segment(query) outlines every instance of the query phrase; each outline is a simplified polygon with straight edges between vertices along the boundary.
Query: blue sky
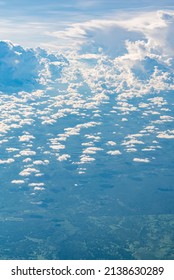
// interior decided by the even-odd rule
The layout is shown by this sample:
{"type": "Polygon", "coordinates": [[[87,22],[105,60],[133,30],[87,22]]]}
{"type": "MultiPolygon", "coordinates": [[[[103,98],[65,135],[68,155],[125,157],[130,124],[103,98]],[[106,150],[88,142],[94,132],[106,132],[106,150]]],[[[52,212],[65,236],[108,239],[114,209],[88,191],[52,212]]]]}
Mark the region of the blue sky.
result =
{"type": "MultiPolygon", "coordinates": [[[[52,40],[49,33],[64,30],[73,24],[86,22],[91,20],[112,19],[120,16],[120,13],[124,13],[128,14],[137,11],[152,11],[166,8],[166,9],[173,5],[172,0],[165,0],[165,5],[163,0],[153,0],[153,2],[149,0],[140,0],[142,1],[132,0],[126,1],[120,0],[90,0],[86,1],[74,0],[63,1],[59,0],[39,0],[35,1],[21,0],[9,0],[3,1],[0,1],[0,28],[1,40],[8,40],[22,45],[31,47],[39,45],[41,46],[49,44],[52,40]]],[[[61,38],[56,42],[61,44],[61,38]]]]}
{"type": "Polygon", "coordinates": [[[78,20],[93,18],[102,17],[113,12],[118,10],[137,9],[154,9],[161,8],[174,5],[172,0],[166,0],[164,5],[164,1],[160,0],[143,0],[139,1],[135,0],[124,1],[120,0],[86,0],[88,1],[72,0],[65,1],[59,0],[39,0],[35,1],[21,0],[7,0],[5,1],[0,1],[0,15],[2,19],[17,21],[22,19],[26,21],[35,20],[42,22],[51,22],[55,20],[58,22],[61,21],[70,22],[78,20]]]}

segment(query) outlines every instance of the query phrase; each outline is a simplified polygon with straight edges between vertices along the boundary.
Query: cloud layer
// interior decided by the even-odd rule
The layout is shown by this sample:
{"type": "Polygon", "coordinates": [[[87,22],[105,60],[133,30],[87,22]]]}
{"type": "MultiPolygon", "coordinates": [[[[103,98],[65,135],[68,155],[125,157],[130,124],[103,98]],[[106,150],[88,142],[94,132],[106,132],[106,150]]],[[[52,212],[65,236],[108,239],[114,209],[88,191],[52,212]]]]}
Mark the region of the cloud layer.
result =
{"type": "MultiPolygon", "coordinates": [[[[1,154],[0,165],[18,169],[16,178],[9,179],[14,183],[23,181],[28,184],[43,184],[46,165],[56,164],[60,167],[68,166],[69,170],[75,170],[79,174],[85,174],[88,166],[97,164],[97,160],[106,162],[112,158],[113,161],[122,161],[124,157],[128,157],[128,161],[135,165],[145,163],[149,165],[155,160],[155,156],[162,147],[162,141],[172,141],[174,134],[172,127],[173,121],[173,110],[170,93],[174,91],[173,48],[173,42],[168,33],[173,25],[173,12],[161,11],[157,13],[146,13],[130,19],[124,19],[117,21],[95,21],[71,26],[71,29],[65,31],[68,39],[77,41],[79,46],[72,51],[71,47],[62,54],[53,54],[41,49],[26,49],[8,42],[0,42],[0,84],[1,88],[0,101],[1,118],[0,133],[1,154]],[[159,36],[161,29],[163,36],[159,36]],[[164,44],[169,41],[166,48],[164,44]]],[[[35,185],[37,189],[43,185],[35,185]]]]}

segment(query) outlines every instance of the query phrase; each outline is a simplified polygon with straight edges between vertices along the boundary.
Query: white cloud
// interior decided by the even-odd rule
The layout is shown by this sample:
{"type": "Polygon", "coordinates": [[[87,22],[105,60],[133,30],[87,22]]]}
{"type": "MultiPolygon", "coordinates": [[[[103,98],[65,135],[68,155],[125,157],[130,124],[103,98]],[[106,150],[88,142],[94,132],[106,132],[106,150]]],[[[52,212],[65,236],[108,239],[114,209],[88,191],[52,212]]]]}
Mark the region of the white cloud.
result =
{"type": "Polygon", "coordinates": [[[41,187],[36,187],[38,186],[34,187],[34,190],[36,191],[40,190],[39,191],[45,190],[45,188],[41,187]]]}
{"type": "Polygon", "coordinates": [[[23,161],[24,163],[31,162],[33,160],[30,158],[25,158],[23,161]]]}
{"type": "Polygon", "coordinates": [[[134,147],[136,145],[140,145],[144,144],[144,142],[140,140],[138,140],[134,138],[130,139],[132,140],[125,141],[125,139],[121,145],[130,147],[134,147]]]}
{"type": "Polygon", "coordinates": [[[105,144],[112,146],[118,145],[115,143],[117,142],[112,141],[109,141],[105,144]]]}
{"type": "Polygon", "coordinates": [[[37,160],[33,161],[33,164],[36,165],[45,165],[49,164],[49,160],[43,160],[45,161],[40,160],[37,160]]]}
{"type": "Polygon", "coordinates": [[[33,172],[34,174],[39,172],[39,170],[34,168],[29,167],[25,169],[18,174],[21,176],[30,176],[33,172]]]}
{"type": "Polygon", "coordinates": [[[98,151],[104,150],[102,148],[94,147],[89,147],[83,150],[83,154],[96,154],[97,150],[98,151]]]}
{"type": "Polygon", "coordinates": [[[106,153],[114,156],[117,155],[121,155],[122,153],[118,150],[114,150],[113,151],[109,151],[106,153]]]}
{"type": "Polygon", "coordinates": [[[46,185],[43,183],[29,183],[28,186],[33,187],[42,187],[46,185]]]}
{"type": "Polygon", "coordinates": [[[19,155],[20,154],[22,156],[32,156],[36,155],[36,152],[29,149],[24,150],[20,151],[19,155]]]}
{"type": "Polygon", "coordinates": [[[58,157],[58,161],[67,161],[71,156],[68,154],[64,154],[58,157]]]}
{"type": "MultiPolygon", "coordinates": [[[[167,31],[173,23],[173,12],[143,13],[126,19],[92,21],[73,25],[65,32],[71,40],[78,39],[81,54],[69,53],[69,65],[62,56],[50,55],[42,50],[25,50],[21,47],[6,43],[0,43],[0,58],[2,74],[1,89],[15,90],[21,89],[16,95],[0,94],[0,108],[2,120],[0,127],[1,136],[12,130],[14,139],[14,145],[21,149],[9,148],[13,140],[8,137],[2,137],[0,144],[4,145],[7,153],[21,151],[15,157],[16,161],[21,161],[24,169],[20,172],[20,176],[28,176],[32,174],[37,177],[44,175],[39,170],[32,168],[51,163],[52,157],[60,161],[65,161],[71,158],[69,154],[61,154],[62,150],[69,147],[76,137],[80,140],[78,155],[82,153],[78,165],[96,161],[91,155],[95,154],[103,149],[95,147],[96,142],[107,145],[107,154],[114,156],[122,154],[119,150],[114,150],[117,143],[123,146],[126,153],[136,152],[137,145],[143,152],[154,151],[157,147],[150,146],[149,139],[153,137],[168,139],[174,138],[172,131],[162,131],[163,124],[171,125],[173,120],[172,113],[169,109],[167,91],[174,89],[174,78],[172,50],[172,41],[164,50],[164,43],[168,39],[167,31]],[[106,118],[114,117],[111,127],[116,135],[112,138],[110,134],[104,136],[103,127],[106,118]],[[27,76],[33,88],[33,92],[28,92],[24,82],[27,76]],[[12,66],[14,66],[14,72],[8,84],[8,74],[12,66]],[[41,130],[44,136],[39,147],[37,142],[41,130]],[[44,90],[36,89],[41,83],[48,88],[44,90]],[[139,120],[135,129],[136,120],[131,117],[137,114],[139,120]],[[22,69],[24,62],[27,66],[23,74],[22,69]],[[38,160],[32,157],[36,155],[36,150],[39,156],[38,160]],[[160,31],[166,33],[160,38],[160,31]],[[43,160],[45,155],[50,160],[43,160]],[[38,138],[34,139],[35,131],[38,138]],[[38,133],[36,130],[39,122],[38,133]],[[167,54],[168,46],[170,50],[167,54]],[[9,141],[9,145],[4,144],[9,141]],[[137,127],[140,123],[141,128],[137,127]],[[92,43],[88,45],[87,41],[92,43]],[[7,87],[11,85],[11,89],[7,87]]],[[[139,162],[149,162],[149,158],[134,158],[133,160],[139,162]]],[[[11,163],[14,159],[1,159],[0,164],[11,163]]],[[[86,171],[79,169],[79,174],[86,171]]],[[[43,186],[34,186],[38,188],[43,186]]]]}
{"type": "MultiPolygon", "coordinates": [[[[114,19],[91,20],[87,22],[79,23],[73,23],[63,31],[51,32],[50,31],[49,35],[54,37],[66,39],[71,45],[78,44],[83,50],[82,54],[87,52],[92,53],[97,52],[99,47],[111,54],[113,53],[119,55],[126,51],[125,42],[128,38],[130,42],[134,42],[140,40],[147,41],[149,46],[154,49],[158,46],[158,48],[161,48],[164,53],[173,53],[174,40],[172,39],[174,20],[174,13],[171,9],[167,11],[139,12],[130,12],[126,19],[124,15],[118,19],[112,18],[114,19]]],[[[146,50],[137,49],[132,45],[130,50],[129,46],[129,53],[136,58],[140,58],[146,55],[146,50]]]]}
{"type": "Polygon", "coordinates": [[[12,180],[11,183],[14,184],[20,184],[18,185],[23,184],[26,182],[23,180],[12,180]]]}
{"type": "Polygon", "coordinates": [[[39,49],[35,50],[31,49],[25,49],[20,46],[14,45],[10,42],[0,41],[0,73],[1,71],[0,80],[0,88],[6,92],[17,92],[21,90],[31,91],[33,89],[37,89],[41,84],[44,85],[51,77],[55,79],[55,74],[57,79],[59,78],[63,67],[68,63],[66,59],[62,56],[49,55],[46,51],[39,49]]]}
{"type": "Polygon", "coordinates": [[[35,137],[34,136],[29,134],[27,134],[17,137],[19,138],[19,142],[31,142],[29,141],[35,139],[35,137]]]}
{"type": "Polygon", "coordinates": [[[78,162],[78,164],[82,164],[89,163],[96,160],[94,159],[96,158],[93,158],[87,155],[82,155],[80,158],[80,162],[78,162]]]}
{"type": "Polygon", "coordinates": [[[19,151],[19,149],[18,148],[14,148],[10,147],[12,148],[6,148],[6,149],[9,153],[19,151]]]}
{"type": "Polygon", "coordinates": [[[138,150],[135,148],[129,148],[125,150],[128,152],[136,152],[138,150]]]}
{"type": "Polygon", "coordinates": [[[59,143],[55,143],[54,145],[50,145],[50,148],[57,151],[60,150],[65,149],[65,145],[63,145],[59,143]]]}
{"type": "Polygon", "coordinates": [[[157,135],[157,138],[168,139],[174,139],[174,132],[172,135],[171,133],[166,131],[167,132],[162,132],[157,135]]]}
{"type": "Polygon", "coordinates": [[[14,162],[15,160],[12,158],[10,158],[6,160],[1,160],[0,158],[0,164],[9,164],[14,162]]]}
{"type": "Polygon", "coordinates": [[[86,142],[81,144],[83,146],[93,146],[95,144],[92,142],[86,142]]]}
{"type": "Polygon", "coordinates": [[[147,158],[134,158],[133,161],[136,162],[144,163],[148,163],[151,161],[147,158]]]}

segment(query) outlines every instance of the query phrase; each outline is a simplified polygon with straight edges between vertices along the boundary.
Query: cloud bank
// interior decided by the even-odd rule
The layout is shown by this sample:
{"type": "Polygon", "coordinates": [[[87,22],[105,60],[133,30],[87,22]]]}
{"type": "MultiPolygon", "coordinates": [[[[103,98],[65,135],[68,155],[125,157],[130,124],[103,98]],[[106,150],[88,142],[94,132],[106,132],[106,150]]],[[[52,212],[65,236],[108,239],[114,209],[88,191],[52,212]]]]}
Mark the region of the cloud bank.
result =
{"type": "Polygon", "coordinates": [[[173,37],[174,29],[174,13],[172,10],[164,11],[160,10],[153,12],[131,12],[119,15],[117,14],[108,19],[92,20],[81,23],[73,23],[63,31],[58,31],[50,32],[49,35],[56,38],[66,40],[70,44],[79,48],[79,53],[97,53],[99,48],[109,55],[114,56],[122,55],[126,50],[125,42],[128,40],[133,43],[138,40],[142,40],[152,46],[157,53],[161,51],[165,54],[174,54],[174,41],[173,37]]]}
{"type": "Polygon", "coordinates": [[[49,54],[45,51],[41,49],[24,49],[22,46],[14,45],[10,42],[1,41],[0,44],[0,90],[4,92],[17,92],[23,90],[30,91],[34,89],[43,87],[47,83],[53,79],[60,77],[62,69],[69,62],[61,55],[57,55],[49,54]]]}
{"type": "MultiPolygon", "coordinates": [[[[174,12],[170,10],[164,11],[136,13],[131,12],[127,18],[123,13],[119,18],[104,20],[92,20],[87,22],[71,24],[67,29],[63,31],[53,32],[48,35],[53,38],[64,38],[67,44],[66,51],[61,50],[63,54],[51,54],[42,49],[26,49],[8,42],[0,42],[0,91],[5,92],[31,91],[51,86],[57,89],[57,83],[68,84],[68,93],[75,94],[78,89],[86,84],[91,93],[90,102],[79,101],[74,104],[74,108],[82,107],[91,108],[96,106],[96,103],[106,102],[109,98],[109,94],[115,94],[118,100],[121,100],[151,92],[158,92],[162,90],[173,90],[174,73],[173,69],[174,65],[174,12]],[[78,79],[78,83],[74,82],[78,79]]],[[[128,111],[137,110],[129,104],[129,108],[124,106],[120,106],[120,110],[128,111]]],[[[54,123],[56,119],[48,120],[45,116],[44,123],[54,123]]]]}

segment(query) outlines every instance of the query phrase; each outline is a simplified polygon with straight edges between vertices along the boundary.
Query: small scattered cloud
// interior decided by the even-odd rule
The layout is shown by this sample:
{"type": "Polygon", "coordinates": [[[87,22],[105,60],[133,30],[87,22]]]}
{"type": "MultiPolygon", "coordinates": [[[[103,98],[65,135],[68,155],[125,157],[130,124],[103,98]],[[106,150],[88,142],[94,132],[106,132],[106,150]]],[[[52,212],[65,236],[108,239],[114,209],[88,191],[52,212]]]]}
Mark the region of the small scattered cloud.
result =
{"type": "Polygon", "coordinates": [[[144,163],[148,163],[151,161],[147,158],[134,158],[133,161],[135,162],[144,163]]]}
{"type": "Polygon", "coordinates": [[[63,154],[56,159],[59,161],[67,161],[71,156],[68,154],[63,154]]]}
{"type": "Polygon", "coordinates": [[[4,160],[0,159],[0,164],[10,164],[14,162],[15,160],[12,158],[8,158],[10,159],[4,160]]]}
{"type": "Polygon", "coordinates": [[[25,183],[25,181],[23,180],[12,180],[11,183],[14,184],[20,185],[25,183]]]}
{"type": "Polygon", "coordinates": [[[107,154],[114,156],[121,155],[122,153],[118,150],[114,150],[112,151],[108,151],[107,154]]]}
{"type": "Polygon", "coordinates": [[[27,176],[25,177],[29,176],[34,173],[35,174],[41,172],[39,170],[31,167],[27,167],[29,168],[26,168],[19,173],[20,176],[27,176]]]}
{"type": "Polygon", "coordinates": [[[20,151],[19,155],[20,154],[22,156],[35,156],[36,154],[36,152],[29,149],[24,150],[20,151]]]}

